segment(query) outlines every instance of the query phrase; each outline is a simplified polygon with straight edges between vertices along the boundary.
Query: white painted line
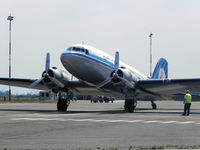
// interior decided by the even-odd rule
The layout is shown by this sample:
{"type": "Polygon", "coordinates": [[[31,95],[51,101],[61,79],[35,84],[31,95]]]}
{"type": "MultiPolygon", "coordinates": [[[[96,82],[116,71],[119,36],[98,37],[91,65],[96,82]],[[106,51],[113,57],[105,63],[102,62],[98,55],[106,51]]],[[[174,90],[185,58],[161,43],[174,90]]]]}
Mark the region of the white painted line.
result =
{"type": "Polygon", "coordinates": [[[98,119],[100,120],[96,119],[72,119],[56,118],[13,118],[10,120],[17,121],[61,121],[68,122],[66,121],[82,122],[99,122],[116,123],[120,123],[118,122],[127,123],[141,123],[148,124],[153,123],[170,124],[184,124],[182,125],[189,124],[193,124],[200,125],[200,123],[193,121],[182,122],[178,121],[164,121],[154,120],[150,121],[140,120],[121,120],[105,119],[98,119]]]}
{"type": "Polygon", "coordinates": [[[126,122],[131,123],[143,122],[145,120],[129,120],[126,122]]]}
{"type": "Polygon", "coordinates": [[[162,121],[158,123],[167,124],[176,123],[178,121],[168,121],[162,122],[162,121]]]}
{"type": "Polygon", "coordinates": [[[160,121],[144,121],[144,123],[160,123],[160,121]]]}
{"type": "Polygon", "coordinates": [[[194,121],[190,121],[186,122],[176,122],[179,124],[194,124],[196,122],[194,121]]]}
{"type": "Polygon", "coordinates": [[[127,120],[106,120],[106,122],[114,122],[112,123],[117,122],[127,122],[127,120]]]}

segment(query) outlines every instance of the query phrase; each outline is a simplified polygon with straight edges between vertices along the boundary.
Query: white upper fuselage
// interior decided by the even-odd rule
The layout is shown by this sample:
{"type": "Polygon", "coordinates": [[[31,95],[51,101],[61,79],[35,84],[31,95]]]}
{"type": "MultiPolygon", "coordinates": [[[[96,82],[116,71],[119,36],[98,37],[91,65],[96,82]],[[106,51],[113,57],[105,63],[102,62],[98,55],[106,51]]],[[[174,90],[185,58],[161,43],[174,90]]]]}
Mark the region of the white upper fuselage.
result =
{"type": "MultiPolygon", "coordinates": [[[[110,76],[114,69],[114,58],[111,56],[100,50],[90,46],[83,44],[75,44],[77,45],[73,45],[66,50],[66,51],[61,54],[61,61],[63,65],[71,74],[79,79],[83,80],[96,85],[100,83],[110,76]]],[[[142,79],[148,79],[148,77],[141,73],[139,71],[132,67],[131,67],[121,61],[120,60],[119,67],[127,69],[130,72],[134,82],[139,80],[142,79]]]]}

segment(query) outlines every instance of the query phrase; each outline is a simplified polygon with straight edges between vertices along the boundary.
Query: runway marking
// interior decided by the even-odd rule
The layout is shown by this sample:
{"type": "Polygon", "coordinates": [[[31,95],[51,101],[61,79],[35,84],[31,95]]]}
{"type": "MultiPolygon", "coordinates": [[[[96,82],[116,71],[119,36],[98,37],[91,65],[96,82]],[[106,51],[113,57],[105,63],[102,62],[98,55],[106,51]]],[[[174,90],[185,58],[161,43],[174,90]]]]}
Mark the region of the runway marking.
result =
{"type": "Polygon", "coordinates": [[[177,121],[164,121],[162,122],[159,123],[166,124],[177,123],[177,121]]]}
{"type": "Polygon", "coordinates": [[[179,124],[194,124],[196,122],[194,121],[190,121],[186,122],[176,122],[179,124]]]}
{"type": "Polygon", "coordinates": [[[10,120],[15,121],[60,121],[65,122],[69,121],[80,122],[99,122],[116,123],[137,123],[150,124],[154,123],[155,125],[155,123],[160,124],[158,123],[163,124],[177,124],[182,125],[193,124],[200,125],[200,122],[190,121],[185,122],[177,121],[167,121],[151,120],[146,121],[144,120],[121,120],[105,119],[72,119],[56,118],[13,118],[10,120]]]}
{"type": "Polygon", "coordinates": [[[44,114],[34,113],[32,114],[14,114],[11,116],[22,117],[63,117],[74,116],[87,115],[85,114],[80,113],[70,114],[64,114],[66,113],[62,114],[53,114],[55,113],[49,114],[44,114]]]}
{"type": "Polygon", "coordinates": [[[145,120],[127,120],[127,123],[132,123],[143,122],[145,120]]]}
{"type": "Polygon", "coordinates": [[[160,123],[160,121],[144,121],[144,123],[148,124],[149,123],[160,123]]]}

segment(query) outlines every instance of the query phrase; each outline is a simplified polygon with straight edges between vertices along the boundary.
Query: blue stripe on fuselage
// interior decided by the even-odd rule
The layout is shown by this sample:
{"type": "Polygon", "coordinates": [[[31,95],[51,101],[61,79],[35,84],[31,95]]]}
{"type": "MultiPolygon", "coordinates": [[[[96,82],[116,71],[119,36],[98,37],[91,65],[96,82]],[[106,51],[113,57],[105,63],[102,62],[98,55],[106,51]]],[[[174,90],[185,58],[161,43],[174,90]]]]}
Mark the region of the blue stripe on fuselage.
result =
{"type": "MultiPolygon", "coordinates": [[[[110,69],[114,69],[114,64],[111,62],[96,55],[92,54],[87,54],[87,55],[83,53],[78,53],[71,51],[66,51],[64,52],[63,52],[61,56],[70,55],[75,55],[87,58],[88,59],[92,60],[105,66],[109,68],[110,69]]],[[[144,78],[141,77],[136,75],[136,76],[139,80],[144,78]]]]}
{"type": "Polygon", "coordinates": [[[69,51],[65,51],[67,52],[62,53],[62,56],[67,55],[75,55],[87,58],[88,59],[92,60],[96,62],[104,65],[110,68],[110,69],[114,69],[114,64],[111,62],[107,60],[93,54],[88,54],[88,55],[80,53],[76,53],[69,51]]]}

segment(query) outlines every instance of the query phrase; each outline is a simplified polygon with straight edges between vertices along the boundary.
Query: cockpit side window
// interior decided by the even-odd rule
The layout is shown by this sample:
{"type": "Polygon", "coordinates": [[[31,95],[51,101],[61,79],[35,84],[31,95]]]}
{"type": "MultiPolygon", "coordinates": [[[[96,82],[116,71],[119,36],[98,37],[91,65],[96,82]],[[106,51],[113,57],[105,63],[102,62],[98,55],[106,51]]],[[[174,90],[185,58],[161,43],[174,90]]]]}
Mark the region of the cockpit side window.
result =
{"type": "Polygon", "coordinates": [[[72,51],[73,47],[70,47],[66,50],[68,51],[72,51]]]}
{"type": "Polygon", "coordinates": [[[81,52],[85,52],[85,49],[83,48],[80,49],[81,52]]]}
{"type": "Polygon", "coordinates": [[[89,52],[86,48],[85,50],[85,54],[88,55],[89,53],[89,52]]]}

